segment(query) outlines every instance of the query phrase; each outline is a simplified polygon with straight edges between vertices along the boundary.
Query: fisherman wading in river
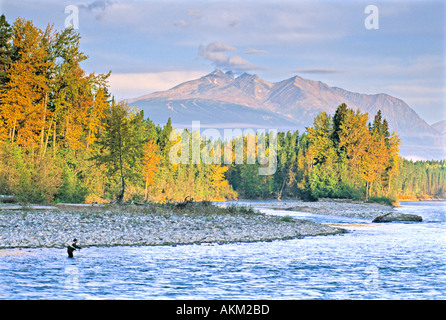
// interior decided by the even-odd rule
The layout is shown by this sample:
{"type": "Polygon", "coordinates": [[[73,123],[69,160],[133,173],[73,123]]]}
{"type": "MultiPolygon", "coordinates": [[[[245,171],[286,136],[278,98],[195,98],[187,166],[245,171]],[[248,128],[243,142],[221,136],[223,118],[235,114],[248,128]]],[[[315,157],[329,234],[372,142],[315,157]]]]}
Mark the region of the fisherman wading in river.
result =
{"type": "Polygon", "coordinates": [[[67,251],[68,255],[69,258],[73,258],[73,251],[75,251],[77,249],[83,249],[77,245],[77,239],[74,239],[72,244],[67,247],[67,251]]]}

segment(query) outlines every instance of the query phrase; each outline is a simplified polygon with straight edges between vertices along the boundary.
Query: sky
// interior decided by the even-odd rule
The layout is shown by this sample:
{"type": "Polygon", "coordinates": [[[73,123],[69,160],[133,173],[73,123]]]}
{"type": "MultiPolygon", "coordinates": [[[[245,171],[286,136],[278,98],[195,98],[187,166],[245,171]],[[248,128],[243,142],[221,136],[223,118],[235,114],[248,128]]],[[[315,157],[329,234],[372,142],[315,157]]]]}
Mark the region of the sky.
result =
{"type": "Polygon", "coordinates": [[[201,77],[217,69],[237,73],[248,72],[271,82],[276,82],[298,75],[304,78],[324,82],[330,86],[367,94],[386,93],[403,100],[430,124],[446,119],[446,1],[395,1],[360,1],[234,0],[217,1],[187,0],[128,1],[116,0],[81,1],[47,0],[0,0],[0,10],[11,24],[18,16],[33,21],[38,28],[45,28],[50,22],[58,31],[72,24],[82,37],[81,48],[89,57],[82,65],[86,72],[105,73],[112,71],[109,81],[111,93],[118,99],[132,98],[157,91],[166,90],[180,83],[201,77]]]}

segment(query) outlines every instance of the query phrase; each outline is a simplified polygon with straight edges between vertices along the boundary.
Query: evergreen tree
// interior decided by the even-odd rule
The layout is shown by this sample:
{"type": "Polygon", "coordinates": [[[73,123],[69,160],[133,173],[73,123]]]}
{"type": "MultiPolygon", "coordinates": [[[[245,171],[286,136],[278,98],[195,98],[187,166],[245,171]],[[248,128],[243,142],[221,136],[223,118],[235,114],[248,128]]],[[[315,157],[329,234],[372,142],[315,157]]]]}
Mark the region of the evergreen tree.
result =
{"type": "Polygon", "coordinates": [[[387,120],[382,118],[382,114],[380,109],[378,111],[374,118],[373,125],[370,125],[370,131],[374,133],[376,137],[377,137],[381,136],[385,138],[387,144],[390,136],[388,124],[387,120]]]}
{"type": "Polygon", "coordinates": [[[164,159],[169,159],[169,154],[170,148],[172,144],[170,140],[170,135],[173,130],[171,118],[169,117],[167,122],[158,135],[158,144],[160,148],[160,150],[164,159]]]}
{"type": "Polygon", "coordinates": [[[338,153],[341,152],[345,151],[344,149],[340,150],[339,147],[341,128],[341,126],[343,123],[347,113],[347,106],[345,103],[341,103],[343,104],[339,105],[335,112],[335,114],[333,118],[333,129],[332,138],[334,147],[336,148],[338,153]]]}
{"type": "Polygon", "coordinates": [[[0,92],[3,88],[3,87],[8,80],[7,70],[8,70],[12,62],[12,48],[11,44],[12,36],[12,29],[10,25],[6,20],[4,13],[0,17],[0,92]]]}

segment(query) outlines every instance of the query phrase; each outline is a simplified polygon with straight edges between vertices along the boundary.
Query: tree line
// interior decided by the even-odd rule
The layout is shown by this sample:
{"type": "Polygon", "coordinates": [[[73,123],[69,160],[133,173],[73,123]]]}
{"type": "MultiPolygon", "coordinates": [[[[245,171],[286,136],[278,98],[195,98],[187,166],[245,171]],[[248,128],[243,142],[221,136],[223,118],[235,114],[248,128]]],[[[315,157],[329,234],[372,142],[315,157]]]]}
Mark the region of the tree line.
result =
{"type": "Polygon", "coordinates": [[[255,169],[260,165],[232,165],[228,173],[228,180],[242,198],[295,198],[313,201],[322,198],[342,198],[358,200],[369,200],[391,204],[397,202],[399,196],[419,196],[428,195],[446,198],[446,161],[410,161],[399,156],[400,140],[396,131],[390,132],[388,122],[382,118],[381,111],[377,112],[372,122],[368,122],[368,115],[349,108],[345,104],[341,104],[332,117],[324,111],[315,116],[313,125],[300,135],[298,131],[277,133],[277,172],[271,176],[258,176],[255,169]]]}
{"type": "MultiPolygon", "coordinates": [[[[298,131],[284,133],[278,132],[277,143],[278,169],[275,175],[264,181],[265,187],[259,188],[263,184],[256,183],[258,192],[265,195],[273,193],[279,198],[284,197],[296,197],[312,200],[320,198],[348,198],[369,200],[370,195],[390,196],[394,190],[392,181],[398,174],[400,169],[398,155],[400,141],[396,132],[389,133],[387,121],[381,117],[381,111],[376,114],[373,124],[368,123],[368,115],[348,108],[345,104],[341,104],[337,109],[333,117],[323,111],[315,117],[313,126],[307,128],[305,133],[300,136],[298,131]]],[[[245,168],[241,167],[230,173],[229,181],[237,185],[247,183],[245,168]]],[[[247,186],[243,189],[254,191],[247,186]]],[[[255,194],[245,194],[249,197],[255,194]]]]}
{"type": "MultiPolygon", "coordinates": [[[[245,162],[226,164],[222,161],[211,163],[171,163],[171,154],[176,141],[171,139],[175,131],[170,120],[163,126],[154,124],[142,111],[115,100],[108,89],[107,80],[110,74],[87,74],[80,65],[89,57],[80,50],[80,35],[70,28],[56,32],[50,24],[44,31],[38,28],[30,21],[18,17],[11,26],[2,14],[0,18],[0,193],[14,195],[26,201],[43,202],[92,202],[138,200],[165,202],[183,200],[186,196],[198,200],[219,200],[241,198],[291,198],[314,199],[325,197],[364,199],[414,193],[444,195],[445,162],[411,162],[400,158],[398,154],[400,141],[396,132],[389,133],[387,121],[378,113],[370,124],[367,115],[350,109],[344,104],[339,106],[334,116],[321,112],[306,132],[278,132],[274,137],[277,147],[272,148],[270,138],[266,136],[266,150],[250,149],[247,137],[237,137],[228,143],[234,147],[242,140],[245,162]],[[275,152],[277,156],[277,168],[273,175],[259,175],[257,170],[265,164],[246,162],[247,157],[261,151],[268,153],[275,152]]],[[[206,151],[210,157],[216,157],[215,149],[208,147],[220,144],[223,151],[228,141],[211,142],[205,137],[200,137],[199,148],[206,151]]],[[[187,130],[183,133],[192,141],[195,133],[187,130]]]]}
{"type": "Polygon", "coordinates": [[[170,121],[162,127],[145,118],[143,112],[132,108],[125,104],[114,100],[107,88],[107,79],[110,74],[87,74],[82,68],[80,63],[88,58],[80,49],[80,36],[71,27],[57,33],[50,24],[45,30],[38,29],[31,21],[19,18],[11,26],[2,14],[0,18],[0,192],[14,195],[28,201],[51,201],[98,202],[113,199],[120,201],[132,199],[160,201],[174,201],[183,200],[186,194],[200,200],[235,198],[235,194],[223,176],[227,168],[217,165],[175,166],[169,163],[168,153],[171,145],[169,135],[173,129],[170,121]]]}

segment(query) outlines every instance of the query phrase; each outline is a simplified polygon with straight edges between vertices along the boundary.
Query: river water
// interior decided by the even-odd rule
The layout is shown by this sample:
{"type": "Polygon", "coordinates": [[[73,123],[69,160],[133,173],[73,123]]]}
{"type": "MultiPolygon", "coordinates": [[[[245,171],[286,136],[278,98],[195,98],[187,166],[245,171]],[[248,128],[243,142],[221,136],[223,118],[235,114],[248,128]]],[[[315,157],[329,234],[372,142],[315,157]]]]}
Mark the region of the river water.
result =
{"type": "Polygon", "coordinates": [[[284,215],[325,223],[336,224],[348,229],[349,233],[331,236],[309,237],[302,239],[269,242],[146,247],[90,247],[78,252],[75,259],[66,258],[66,249],[17,249],[0,251],[0,299],[223,299],[446,299],[446,228],[446,202],[404,202],[398,211],[420,215],[424,218],[422,223],[401,223],[373,224],[367,219],[326,216],[297,212],[260,209],[266,213],[284,215]]]}

